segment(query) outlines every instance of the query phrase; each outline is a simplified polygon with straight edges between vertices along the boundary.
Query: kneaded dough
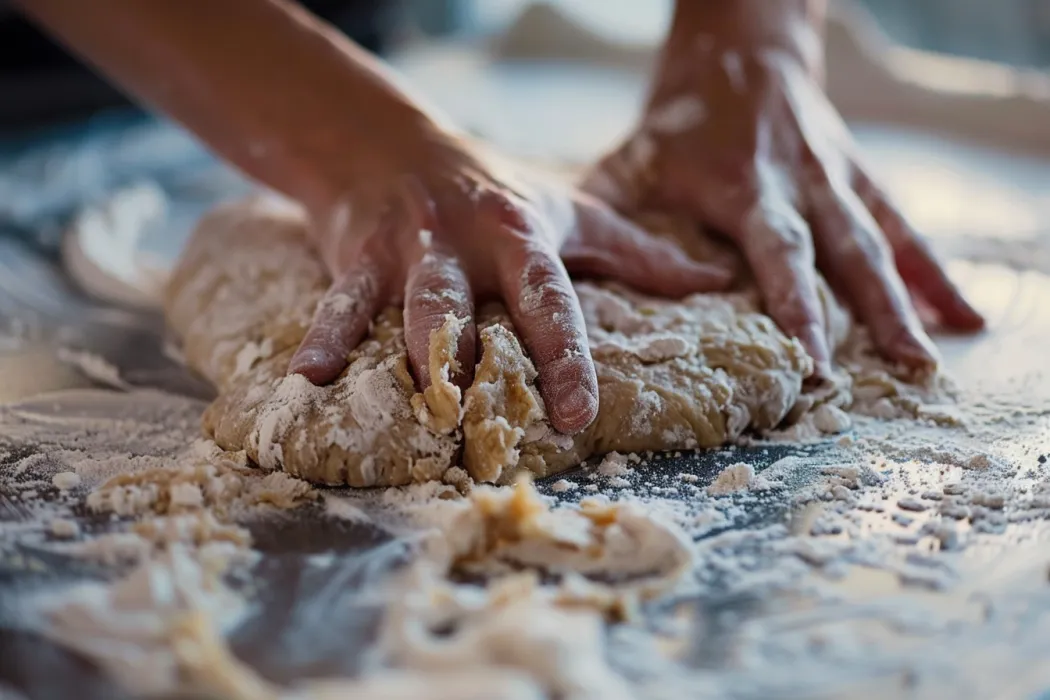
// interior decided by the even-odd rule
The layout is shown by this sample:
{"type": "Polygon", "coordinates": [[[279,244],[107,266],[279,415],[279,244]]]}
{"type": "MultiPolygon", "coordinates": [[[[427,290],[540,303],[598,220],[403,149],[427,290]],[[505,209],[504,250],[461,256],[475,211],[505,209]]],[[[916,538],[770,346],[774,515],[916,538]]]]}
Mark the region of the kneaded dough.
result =
{"type": "MultiPolygon", "coordinates": [[[[746,282],[731,293],[694,295],[680,301],[653,299],[607,283],[576,282],[599,382],[600,405],[597,419],[581,434],[569,437],[552,430],[537,385],[537,375],[502,307],[491,305],[478,309],[480,352],[473,385],[463,393],[445,379],[462,322],[452,317],[431,338],[430,372],[435,384],[425,395],[418,394],[408,365],[400,311],[388,308],[375,321],[368,338],[349,356],[349,368],[330,386],[316,387],[286,369],[330,280],[306,241],[306,217],[298,207],[274,198],[260,197],[218,208],[201,221],[169,282],[165,304],[169,325],[181,336],[188,364],[217,386],[218,397],[203,416],[204,431],[223,449],[244,450],[257,464],[321,483],[369,487],[441,479],[449,468],[462,465],[476,481],[506,483],[521,468],[542,477],[572,467],[595,453],[708,448],[734,440],[746,431],[761,433],[804,417],[821,400],[849,406],[848,382],[821,397],[802,389],[813,363],[796,339],[788,339],[760,309],[754,286],[746,282]]],[[[732,255],[731,251],[687,225],[661,216],[639,220],[657,234],[678,237],[698,259],[732,255]]],[[[851,335],[849,319],[826,291],[823,295],[832,347],[842,348],[851,335]]],[[[895,385],[887,380],[885,390],[868,396],[897,396],[895,385]]]]}

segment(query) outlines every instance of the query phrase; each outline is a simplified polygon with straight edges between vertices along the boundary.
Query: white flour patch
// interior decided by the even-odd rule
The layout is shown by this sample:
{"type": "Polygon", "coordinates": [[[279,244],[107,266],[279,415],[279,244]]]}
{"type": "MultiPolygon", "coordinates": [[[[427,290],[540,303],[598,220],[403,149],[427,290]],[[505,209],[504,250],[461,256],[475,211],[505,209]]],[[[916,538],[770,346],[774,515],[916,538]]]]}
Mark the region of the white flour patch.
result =
{"type": "Polygon", "coordinates": [[[700,124],[706,116],[707,110],[703,102],[695,96],[688,95],[674,98],[650,111],[645,120],[645,125],[655,133],[672,134],[681,133],[689,130],[700,124]]]}

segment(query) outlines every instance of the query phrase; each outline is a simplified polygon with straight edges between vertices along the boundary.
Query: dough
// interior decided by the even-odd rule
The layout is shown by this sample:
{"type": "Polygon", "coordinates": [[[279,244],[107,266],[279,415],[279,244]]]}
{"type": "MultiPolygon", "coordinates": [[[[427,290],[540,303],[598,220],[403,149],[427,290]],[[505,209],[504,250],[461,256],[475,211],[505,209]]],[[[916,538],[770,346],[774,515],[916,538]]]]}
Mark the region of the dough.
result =
{"type": "MultiPolygon", "coordinates": [[[[388,308],[376,319],[368,339],[351,354],[349,367],[331,386],[315,387],[298,375],[284,376],[289,362],[328,283],[325,270],[306,243],[306,218],[299,208],[280,200],[260,197],[218,208],[201,221],[171,278],[165,299],[168,322],[182,338],[187,362],[217,387],[218,397],[204,414],[204,431],[226,450],[245,450],[255,463],[320,483],[361,487],[398,485],[441,478],[448,469],[461,464],[476,481],[506,483],[521,468],[541,477],[572,467],[595,453],[715,447],[749,432],[761,433],[805,418],[820,401],[849,407],[849,381],[819,397],[802,389],[813,363],[798,342],[783,335],[759,309],[752,284],[727,294],[694,295],[681,301],[657,300],[608,284],[576,282],[599,378],[600,415],[584,433],[571,437],[552,431],[536,384],[537,376],[502,308],[495,304],[478,309],[480,356],[473,385],[463,393],[445,379],[461,323],[453,317],[432,336],[430,370],[436,384],[424,395],[417,394],[407,362],[400,311],[388,308]]],[[[641,221],[657,234],[679,237],[695,257],[708,259],[733,253],[681,222],[651,216],[641,221]]],[[[823,294],[832,346],[864,355],[866,347],[830,294],[823,294]]],[[[868,398],[903,397],[899,383],[880,369],[868,377],[868,398]]]]}

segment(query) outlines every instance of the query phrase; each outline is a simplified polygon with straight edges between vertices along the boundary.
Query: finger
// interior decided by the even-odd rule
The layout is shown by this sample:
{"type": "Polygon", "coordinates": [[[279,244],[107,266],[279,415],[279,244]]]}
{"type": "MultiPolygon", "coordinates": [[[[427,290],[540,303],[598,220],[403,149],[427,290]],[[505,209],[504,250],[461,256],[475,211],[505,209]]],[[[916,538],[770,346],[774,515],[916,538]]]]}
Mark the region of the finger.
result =
{"type": "Polygon", "coordinates": [[[410,362],[421,392],[432,384],[429,363],[431,334],[441,329],[451,316],[461,322],[454,362],[449,367],[449,380],[464,390],[470,385],[473,377],[476,333],[470,288],[462,269],[454,258],[430,249],[409,271],[405,293],[405,320],[407,349],[410,362]]]}
{"type": "Polygon", "coordinates": [[[827,376],[830,372],[830,356],[824,324],[823,310],[817,291],[812,240],[809,228],[791,204],[766,201],[759,205],[754,206],[746,217],[738,237],[745,256],[752,269],[767,312],[786,334],[798,339],[813,359],[817,376],[827,376]]]}
{"type": "Polygon", "coordinates": [[[344,273],[329,289],[318,305],[310,328],[290,362],[289,372],[301,374],[314,384],[322,385],[332,381],[347,367],[349,354],[367,334],[370,323],[380,310],[383,287],[376,267],[366,255],[344,273]]]}
{"type": "Polygon", "coordinates": [[[501,287],[513,321],[539,374],[539,387],[554,428],[563,433],[574,434],[584,429],[597,416],[598,402],[597,378],[589,350],[582,311],[564,266],[552,251],[534,241],[517,242],[498,261],[501,287]]]}
{"type": "Polygon", "coordinates": [[[949,328],[965,331],[977,331],[984,327],[985,321],[981,314],[966,300],[959,289],[951,280],[922,237],[916,233],[906,220],[865,174],[858,174],[856,189],[859,195],[886,236],[892,248],[898,273],[909,288],[915,291],[930,306],[936,311],[942,323],[949,328]]]}
{"type": "Polygon", "coordinates": [[[722,290],[732,282],[733,272],[721,266],[694,261],[673,241],[649,233],[597,202],[584,201],[577,204],[577,234],[562,248],[561,257],[569,271],[575,274],[616,279],[640,291],[662,296],[679,298],[692,293],[722,290]]]}
{"type": "Polygon", "coordinates": [[[811,222],[816,232],[822,266],[832,283],[844,293],[854,312],[870,328],[876,347],[889,359],[917,368],[929,369],[936,365],[937,352],[922,327],[906,289],[895,268],[889,248],[874,219],[850,188],[816,184],[811,194],[811,222]]]}

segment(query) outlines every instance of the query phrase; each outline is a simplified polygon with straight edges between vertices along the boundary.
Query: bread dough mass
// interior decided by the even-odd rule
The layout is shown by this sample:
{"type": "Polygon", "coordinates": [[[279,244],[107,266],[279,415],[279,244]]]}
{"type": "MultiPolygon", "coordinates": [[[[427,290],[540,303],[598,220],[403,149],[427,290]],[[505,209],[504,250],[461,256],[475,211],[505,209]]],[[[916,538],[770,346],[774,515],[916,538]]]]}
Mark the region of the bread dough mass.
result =
{"type": "MultiPolygon", "coordinates": [[[[797,341],[786,337],[759,308],[753,284],[726,294],[694,295],[680,301],[653,299],[609,284],[576,282],[599,382],[600,406],[597,419],[580,435],[568,436],[552,431],[537,386],[537,374],[500,305],[478,308],[479,359],[473,384],[460,398],[458,388],[443,380],[461,322],[453,317],[431,337],[430,371],[436,385],[424,395],[417,394],[407,360],[400,312],[390,307],[376,319],[369,337],[350,356],[349,368],[331,385],[317,388],[298,375],[286,376],[287,367],[330,280],[308,244],[304,212],[287,202],[261,197],[219,208],[202,219],[170,280],[166,301],[167,321],[182,338],[188,363],[216,386],[219,395],[203,416],[204,431],[226,450],[243,450],[262,467],[284,471],[315,482],[367,487],[440,479],[450,467],[462,465],[476,481],[505,483],[521,468],[543,477],[574,466],[595,453],[715,447],[748,432],[761,433],[808,415],[819,401],[802,387],[813,363],[797,341]]],[[[685,224],[654,216],[641,222],[660,235],[676,236],[700,260],[733,253],[685,224]]],[[[830,294],[823,293],[832,347],[858,349],[864,344],[830,294]]],[[[897,386],[884,371],[868,384],[882,387],[881,396],[900,396],[897,386]]],[[[846,408],[851,400],[846,382],[823,398],[846,408]]]]}

